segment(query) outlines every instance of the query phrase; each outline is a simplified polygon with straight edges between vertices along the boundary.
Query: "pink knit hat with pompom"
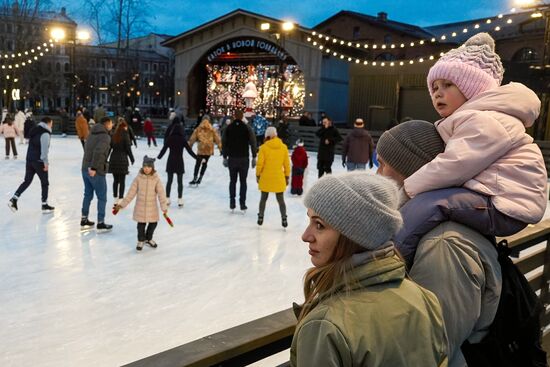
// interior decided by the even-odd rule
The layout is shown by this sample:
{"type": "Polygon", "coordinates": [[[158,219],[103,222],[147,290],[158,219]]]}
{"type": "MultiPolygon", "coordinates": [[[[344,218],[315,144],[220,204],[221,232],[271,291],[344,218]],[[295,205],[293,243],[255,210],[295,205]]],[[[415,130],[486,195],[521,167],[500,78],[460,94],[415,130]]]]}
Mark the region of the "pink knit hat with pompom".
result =
{"type": "Polygon", "coordinates": [[[480,93],[490,89],[498,87],[502,82],[504,70],[500,58],[495,52],[495,43],[492,37],[487,33],[478,33],[467,40],[463,45],[444,54],[429,71],[427,79],[428,87],[431,96],[433,93],[433,83],[435,80],[444,79],[452,81],[468,100],[480,93]]]}

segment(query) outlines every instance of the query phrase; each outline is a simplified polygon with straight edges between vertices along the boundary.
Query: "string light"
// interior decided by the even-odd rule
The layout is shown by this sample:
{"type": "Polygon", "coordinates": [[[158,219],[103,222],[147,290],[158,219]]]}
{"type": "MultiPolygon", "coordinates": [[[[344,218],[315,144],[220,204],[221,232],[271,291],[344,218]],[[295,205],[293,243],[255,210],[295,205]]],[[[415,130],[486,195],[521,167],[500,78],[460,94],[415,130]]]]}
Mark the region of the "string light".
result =
{"type": "Polygon", "coordinates": [[[27,65],[32,64],[33,60],[36,61],[41,57],[48,53],[53,49],[54,45],[53,41],[49,40],[49,44],[45,42],[40,46],[40,45],[25,51],[17,52],[17,54],[13,53],[11,55],[7,54],[0,54],[0,63],[3,55],[3,59],[10,59],[8,60],[14,64],[5,64],[0,67],[3,69],[8,69],[19,68],[27,65]],[[39,56],[36,56],[29,58],[29,53],[32,54],[38,53],[39,56]]]}
{"type": "MultiPolygon", "coordinates": [[[[340,53],[334,50],[331,54],[335,57],[339,57],[339,59],[351,63],[367,65],[378,66],[383,67],[388,66],[392,67],[397,65],[402,66],[406,64],[412,65],[416,62],[422,63],[425,61],[429,60],[433,61],[437,58],[433,55],[420,57],[416,60],[399,60],[386,62],[384,61],[377,62],[377,61],[362,60],[359,58],[350,56],[340,53]]],[[[310,42],[320,50],[323,51],[323,47],[328,55],[331,51],[330,49],[326,48],[322,45],[317,44],[317,42],[310,40],[310,42]]],[[[440,52],[441,57],[445,52],[440,52]]]]}

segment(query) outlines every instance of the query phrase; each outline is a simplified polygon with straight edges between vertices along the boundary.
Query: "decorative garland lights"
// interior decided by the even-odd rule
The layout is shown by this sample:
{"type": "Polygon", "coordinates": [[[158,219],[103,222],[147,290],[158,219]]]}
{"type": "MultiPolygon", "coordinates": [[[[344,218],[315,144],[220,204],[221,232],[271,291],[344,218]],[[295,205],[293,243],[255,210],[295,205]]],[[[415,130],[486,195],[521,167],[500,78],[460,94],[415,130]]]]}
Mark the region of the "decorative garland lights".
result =
{"type": "Polygon", "coordinates": [[[1,65],[1,69],[16,69],[20,68],[37,61],[38,59],[42,57],[53,49],[54,43],[50,38],[49,43],[44,42],[43,44],[29,50],[15,53],[7,54],[0,54],[0,62],[5,61],[11,63],[1,65]]]}
{"type": "MultiPolygon", "coordinates": [[[[411,65],[417,63],[422,63],[427,60],[435,60],[436,56],[430,55],[425,57],[421,57],[417,59],[402,60],[386,61],[378,61],[366,60],[354,57],[337,52],[332,50],[328,47],[319,43],[310,37],[306,40],[311,43],[322,51],[333,56],[352,63],[367,65],[378,66],[391,66],[389,67],[398,66],[411,65]]],[[[444,52],[442,52],[436,57],[438,58],[443,56],[444,52]]]]}
{"type": "MultiPolygon", "coordinates": [[[[427,60],[434,60],[442,56],[445,52],[441,52],[438,56],[430,55],[414,59],[387,61],[379,61],[367,60],[347,55],[330,49],[331,45],[338,47],[347,47],[354,50],[368,51],[369,50],[388,50],[403,49],[413,47],[418,47],[430,44],[441,43],[444,41],[452,41],[452,39],[464,34],[481,31],[498,32],[502,30],[504,26],[512,24],[514,19],[503,14],[496,15],[479,21],[472,26],[453,31],[434,37],[413,42],[385,44],[366,43],[347,41],[316,32],[306,33],[307,37],[307,41],[325,53],[349,62],[359,64],[377,66],[398,66],[411,65],[417,63],[422,63],[427,60]]],[[[531,14],[532,19],[540,17],[540,11],[534,10],[531,14]]],[[[509,13],[516,13],[516,8],[512,8],[509,13]]]]}

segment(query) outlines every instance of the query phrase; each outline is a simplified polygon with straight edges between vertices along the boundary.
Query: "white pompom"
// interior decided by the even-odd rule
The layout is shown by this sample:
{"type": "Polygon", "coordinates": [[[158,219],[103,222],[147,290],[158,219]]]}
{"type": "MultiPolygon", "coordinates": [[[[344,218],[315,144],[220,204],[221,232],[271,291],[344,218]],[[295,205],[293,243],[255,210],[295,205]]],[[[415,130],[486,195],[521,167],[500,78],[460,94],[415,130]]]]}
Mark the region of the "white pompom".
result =
{"type": "Polygon", "coordinates": [[[465,42],[463,46],[477,46],[488,45],[492,51],[496,50],[495,49],[495,43],[494,39],[487,33],[483,32],[475,35],[470,38],[465,42]]]}

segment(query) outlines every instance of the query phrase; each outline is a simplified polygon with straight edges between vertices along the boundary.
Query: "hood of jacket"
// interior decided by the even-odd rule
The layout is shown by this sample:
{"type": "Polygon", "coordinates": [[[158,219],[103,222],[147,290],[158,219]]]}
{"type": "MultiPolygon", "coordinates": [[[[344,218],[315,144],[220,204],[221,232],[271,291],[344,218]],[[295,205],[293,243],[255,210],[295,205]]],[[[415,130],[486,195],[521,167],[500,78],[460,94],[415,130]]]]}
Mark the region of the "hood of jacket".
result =
{"type": "MultiPolygon", "coordinates": [[[[35,128],[33,128],[29,133],[29,137],[31,137],[31,138],[36,135],[42,134],[43,132],[43,130],[35,128]]],[[[41,122],[36,126],[42,128],[48,132],[51,133],[51,130],[46,123],[42,122],[41,122]]]]}
{"type": "Polygon", "coordinates": [[[526,128],[532,126],[539,115],[541,106],[541,102],[535,93],[523,84],[511,82],[511,83],[481,93],[464,103],[457,111],[472,110],[484,111],[484,110],[501,112],[515,117],[521,121],[526,128]]]}
{"type": "Polygon", "coordinates": [[[199,131],[213,131],[213,128],[209,121],[207,119],[203,119],[199,126],[198,127],[199,131]]]}
{"type": "Polygon", "coordinates": [[[277,150],[282,149],[284,144],[283,143],[281,139],[277,137],[275,137],[268,140],[263,143],[266,147],[267,148],[277,150]]]}

